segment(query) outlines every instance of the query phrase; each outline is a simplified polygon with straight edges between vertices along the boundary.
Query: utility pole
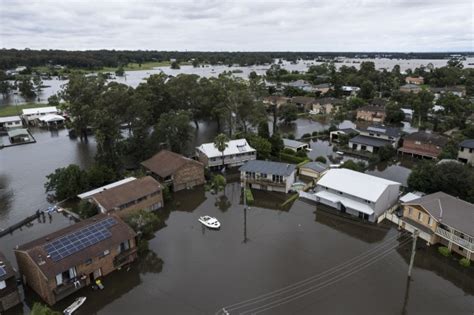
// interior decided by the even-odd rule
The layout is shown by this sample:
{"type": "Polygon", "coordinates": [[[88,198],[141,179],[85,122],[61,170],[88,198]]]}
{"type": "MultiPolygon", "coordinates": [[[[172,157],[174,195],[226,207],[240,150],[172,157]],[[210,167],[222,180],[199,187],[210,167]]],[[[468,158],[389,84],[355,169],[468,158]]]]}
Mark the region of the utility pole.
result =
{"type": "Polygon", "coordinates": [[[416,251],[416,243],[418,235],[418,231],[419,230],[415,229],[413,235],[412,249],[410,261],[408,272],[408,278],[411,278],[411,274],[414,261],[414,259],[416,251]]]}

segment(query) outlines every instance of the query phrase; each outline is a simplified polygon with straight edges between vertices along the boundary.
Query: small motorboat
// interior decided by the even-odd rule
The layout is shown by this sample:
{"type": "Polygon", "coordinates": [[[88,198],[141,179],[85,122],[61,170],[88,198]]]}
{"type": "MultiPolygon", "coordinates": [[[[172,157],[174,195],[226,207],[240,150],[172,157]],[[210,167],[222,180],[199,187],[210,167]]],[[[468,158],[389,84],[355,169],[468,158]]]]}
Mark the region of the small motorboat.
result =
{"type": "Polygon", "coordinates": [[[85,301],[86,299],[86,297],[80,297],[76,299],[70,306],[66,308],[63,312],[66,315],[70,315],[74,313],[85,301]]]}
{"type": "Polygon", "coordinates": [[[199,222],[200,222],[207,227],[217,229],[220,227],[220,223],[216,218],[208,216],[203,216],[199,218],[199,222]]]}

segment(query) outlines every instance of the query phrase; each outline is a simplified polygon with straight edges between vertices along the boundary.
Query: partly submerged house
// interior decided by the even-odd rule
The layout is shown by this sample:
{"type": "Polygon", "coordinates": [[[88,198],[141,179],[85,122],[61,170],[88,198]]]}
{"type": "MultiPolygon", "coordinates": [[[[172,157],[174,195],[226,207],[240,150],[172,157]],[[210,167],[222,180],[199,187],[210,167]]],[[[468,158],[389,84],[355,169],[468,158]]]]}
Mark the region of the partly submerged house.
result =
{"type": "Polygon", "coordinates": [[[284,147],[285,149],[289,149],[296,152],[301,151],[308,151],[310,150],[309,145],[308,143],[298,141],[284,138],[282,139],[283,141],[284,147]]]}
{"type": "Polygon", "coordinates": [[[155,177],[162,184],[170,185],[175,192],[183,189],[189,189],[205,183],[204,170],[204,166],[201,162],[188,158],[176,153],[166,150],[162,150],[149,159],[140,164],[155,177]]]}
{"type": "Polygon", "coordinates": [[[25,143],[30,142],[32,141],[31,136],[28,130],[23,128],[19,128],[17,129],[11,129],[7,131],[8,137],[11,143],[25,143]]]}
{"type": "Polygon", "coordinates": [[[329,167],[323,163],[319,162],[309,162],[299,166],[299,175],[309,177],[313,179],[318,179],[328,171],[329,167]]]}
{"type": "Polygon", "coordinates": [[[441,244],[447,247],[451,251],[453,251],[471,260],[474,260],[474,205],[468,202],[442,192],[437,192],[403,203],[403,216],[400,223],[402,228],[411,232],[418,230],[420,238],[424,239],[429,244],[441,244]]]}
{"type": "Polygon", "coordinates": [[[200,162],[202,162],[207,167],[214,169],[219,168],[223,165],[227,167],[232,167],[239,166],[250,160],[256,160],[257,151],[249,145],[246,139],[241,139],[231,140],[227,142],[227,146],[223,152],[220,152],[213,143],[206,143],[202,144],[196,148],[196,154],[200,162]]]}
{"type": "Polygon", "coordinates": [[[257,160],[252,160],[241,166],[239,170],[241,174],[241,183],[246,185],[251,188],[256,189],[288,193],[295,180],[296,174],[296,165],[278,162],[257,160]]]}
{"type": "Polygon", "coordinates": [[[47,106],[49,107],[28,108],[22,110],[22,117],[28,124],[32,123],[37,119],[44,116],[51,114],[57,114],[58,112],[57,108],[54,106],[47,106]]]}
{"type": "Polygon", "coordinates": [[[94,284],[96,280],[132,262],[137,256],[135,233],[126,223],[116,216],[100,214],[87,219],[17,247],[14,251],[23,282],[31,288],[47,303],[51,305],[84,287],[94,284]]]}
{"type": "Polygon", "coordinates": [[[420,131],[404,136],[403,141],[403,145],[397,151],[403,154],[407,154],[424,158],[436,159],[441,152],[443,148],[448,142],[448,138],[444,137],[444,136],[432,133],[428,133],[424,131],[420,131]]]}
{"type": "Polygon", "coordinates": [[[377,123],[383,123],[385,119],[386,115],[386,111],[383,107],[373,106],[366,106],[362,107],[357,110],[356,119],[361,120],[377,123]]]}
{"type": "Polygon", "coordinates": [[[37,118],[39,126],[46,127],[54,127],[63,126],[65,119],[64,117],[56,114],[48,114],[37,118]]]}
{"type": "Polygon", "coordinates": [[[22,302],[18,289],[17,284],[16,273],[9,261],[7,261],[5,256],[0,251],[0,314],[3,314],[4,312],[22,302]]]}
{"type": "Polygon", "coordinates": [[[381,147],[390,146],[396,148],[398,147],[398,143],[400,139],[401,134],[401,130],[399,128],[383,126],[384,125],[374,125],[366,128],[359,129],[360,134],[356,136],[349,140],[348,146],[352,149],[356,151],[366,151],[374,153],[378,152],[381,147]]]}
{"type": "Polygon", "coordinates": [[[371,222],[376,222],[378,217],[393,206],[397,204],[401,183],[395,182],[347,169],[342,168],[340,169],[330,169],[320,178],[316,185],[315,201],[337,209],[343,213],[349,214],[371,222]]]}

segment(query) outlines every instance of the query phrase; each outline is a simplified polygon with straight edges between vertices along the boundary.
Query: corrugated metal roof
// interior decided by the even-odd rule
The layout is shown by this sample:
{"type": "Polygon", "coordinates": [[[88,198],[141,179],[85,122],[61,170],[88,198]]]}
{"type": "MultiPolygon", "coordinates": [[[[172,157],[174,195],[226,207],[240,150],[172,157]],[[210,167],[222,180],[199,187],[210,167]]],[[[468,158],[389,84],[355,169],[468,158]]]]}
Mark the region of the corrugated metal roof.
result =
{"type": "Polygon", "coordinates": [[[282,138],[285,147],[298,148],[302,147],[303,146],[308,146],[308,143],[306,143],[294,140],[288,139],[282,138]]]}
{"type": "Polygon", "coordinates": [[[18,116],[9,116],[5,117],[0,117],[0,123],[13,122],[17,121],[21,121],[21,118],[18,116]]]}
{"type": "Polygon", "coordinates": [[[392,143],[391,141],[383,139],[380,139],[372,137],[360,135],[357,135],[357,136],[349,140],[349,142],[358,144],[367,145],[375,147],[383,147],[387,145],[391,145],[392,143]]]}
{"type": "Polygon", "coordinates": [[[241,166],[239,170],[245,172],[251,172],[268,174],[285,176],[289,176],[296,170],[296,165],[278,162],[268,161],[256,160],[252,160],[241,166]]]}
{"type": "Polygon", "coordinates": [[[57,108],[55,106],[51,106],[49,107],[45,107],[31,108],[27,108],[22,110],[23,115],[32,115],[46,113],[54,113],[58,112],[57,108]]]}
{"type": "MultiPolygon", "coordinates": [[[[249,145],[246,139],[238,139],[234,140],[230,140],[228,143],[228,147],[223,151],[225,156],[244,153],[247,152],[256,152],[256,150],[249,145]]],[[[215,147],[214,143],[205,143],[196,148],[203,153],[209,158],[217,157],[221,157],[222,153],[215,147]]]]}
{"type": "Polygon", "coordinates": [[[302,168],[307,168],[315,171],[320,173],[325,171],[330,168],[329,167],[322,163],[318,162],[309,162],[299,167],[302,168]]]}

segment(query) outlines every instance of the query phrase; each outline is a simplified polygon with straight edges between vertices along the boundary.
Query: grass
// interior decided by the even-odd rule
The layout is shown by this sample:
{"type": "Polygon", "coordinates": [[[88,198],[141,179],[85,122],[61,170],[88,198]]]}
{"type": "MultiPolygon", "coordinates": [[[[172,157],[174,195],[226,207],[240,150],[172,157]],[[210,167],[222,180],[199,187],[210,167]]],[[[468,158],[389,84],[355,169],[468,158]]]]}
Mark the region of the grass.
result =
{"type": "Polygon", "coordinates": [[[22,109],[31,108],[35,108],[48,106],[47,104],[33,103],[25,103],[27,104],[16,105],[18,106],[13,105],[5,106],[0,106],[0,117],[21,115],[20,114],[22,113],[22,109]]]}

